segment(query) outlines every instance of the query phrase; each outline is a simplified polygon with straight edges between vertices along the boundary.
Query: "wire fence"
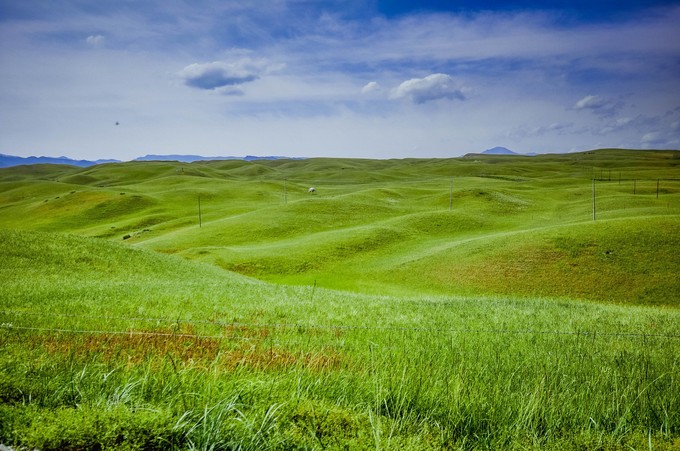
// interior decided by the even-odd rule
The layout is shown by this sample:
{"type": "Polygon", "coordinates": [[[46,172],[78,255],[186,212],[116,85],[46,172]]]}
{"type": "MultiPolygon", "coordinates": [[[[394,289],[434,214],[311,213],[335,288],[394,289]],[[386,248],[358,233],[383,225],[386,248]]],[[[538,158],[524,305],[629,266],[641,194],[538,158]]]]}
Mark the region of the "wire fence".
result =
{"type": "MultiPolygon", "coordinates": [[[[388,176],[381,178],[368,178],[363,180],[353,179],[346,179],[326,178],[322,179],[312,178],[286,178],[287,183],[305,186],[316,185],[323,185],[332,186],[336,185],[345,186],[361,186],[365,185],[370,186],[387,187],[394,188],[394,183],[403,184],[416,184],[425,186],[446,183],[452,180],[471,179],[493,179],[510,182],[527,182],[535,180],[526,176],[502,174],[484,173],[472,175],[439,175],[428,177],[410,177],[388,176]]],[[[635,177],[625,176],[627,177],[612,176],[601,174],[598,177],[593,174],[581,177],[585,180],[589,180],[593,179],[599,182],[655,182],[680,182],[680,178],[664,177],[664,178],[645,176],[635,177]]],[[[283,184],[283,180],[272,178],[265,181],[283,184]]]]}
{"type": "Polygon", "coordinates": [[[47,328],[20,326],[5,323],[0,325],[1,329],[17,330],[21,331],[34,332],[64,333],[71,334],[102,335],[119,335],[132,336],[155,337],[182,338],[201,340],[208,339],[250,340],[253,338],[248,337],[243,337],[219,335],[209,335],[162,332],[141,331],[129,330],[131,331],[97,330],[65,329],[59,328],[47,328]]]}
{"type": "MultiPolygon", "coordinates": [[[[544,335],[583,336],[593,338],[599,337],[660,338],[676,339],[680,338],[680,334],[645,333],[641,332],[612,332],[593,330],[584,330],[572,331],[523,329],[487,328],[467,328],[423,327],[354,325],[328,325],[297,323],[259,323],[229,322],[202,320],[195,320],[149,317],[127,317],[28,312],[16,311],[0,311],[1,315],[55,317],[63,317],[79,319],[117,321],[146,322],[199,325],[199,324],[242,329],[264,329],[363,330],[438,333],[463,334],[527,335],[544,335]]],[[[244,337],[217,335],[208,335],[167,332],[141,331],[115,331],[49,328],[15,325],[9,322],[4,322],[0,324],[1,329],[62,333],[128,335],[179,337],[202,339],[224,339],[229,338],[244,339],[244,337]]]]}

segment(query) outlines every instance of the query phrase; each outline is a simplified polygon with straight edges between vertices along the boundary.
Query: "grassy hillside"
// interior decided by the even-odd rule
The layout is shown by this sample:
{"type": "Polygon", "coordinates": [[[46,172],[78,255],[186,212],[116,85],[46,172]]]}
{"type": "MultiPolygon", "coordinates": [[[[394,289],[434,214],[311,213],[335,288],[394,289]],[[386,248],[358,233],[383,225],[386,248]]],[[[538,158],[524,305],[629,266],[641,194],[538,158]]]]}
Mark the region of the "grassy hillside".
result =
{"type": "Polygon", "coordinates": [[[61,234],[1,230],[0,241],[0,442],[40,449],[457,449],[621,449],[636,448],[673,449],[680,435],[680,380],[677,376],[680,311],[676,309],[501,297],[380,296],[356,295],[319,288],[274,285],[242,277],[216,267],[100,239],[61,234]]]}
{"type": "Polygon", "coordinates": [[[331,159],[199,162],[190,164],[171,162],[140,162],[94,166],[86,169],[62,167],[22,167],[0,170],[0,227],[71,233],[105,238],[202,261],[259,279],[286,284],[313,285],[374,294],[502,294],[585,299],[620,303],[680,305],[680,260],[676,256],[680,210],[680,152],[601,150],[586,153],[529,157],[473,155],[460,159],[361,160],[331,159]],[[593,177],[596,191],[596,221],[593,221],[593,177]]]}
{"type": "Polygon", "coordinates": [[[361,160],[332,159],[196,162],[132,162],[82,168],[40,165],[0,169],[0,443],[30,449],[523,449],[677,449],[680,445],[680,308],[680,152],[604,150],[576,154],[527,157],[473,155],[456,159],[361,160]]]}

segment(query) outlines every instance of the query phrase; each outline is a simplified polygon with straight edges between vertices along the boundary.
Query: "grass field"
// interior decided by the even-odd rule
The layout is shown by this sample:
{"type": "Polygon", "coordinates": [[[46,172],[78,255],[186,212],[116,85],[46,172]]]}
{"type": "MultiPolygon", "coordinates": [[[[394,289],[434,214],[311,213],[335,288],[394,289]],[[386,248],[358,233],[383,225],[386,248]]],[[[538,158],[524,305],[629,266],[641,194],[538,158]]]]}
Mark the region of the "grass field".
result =
{"type": "Polygon", "coordinates": [[[0,170],[0,443],[45,449],[680,449],[680,152],[600,150],[578,154],[525,157],[474,156],[445,160],[306,160],[121,163],[82,168],[37,165],[0,170]]]}

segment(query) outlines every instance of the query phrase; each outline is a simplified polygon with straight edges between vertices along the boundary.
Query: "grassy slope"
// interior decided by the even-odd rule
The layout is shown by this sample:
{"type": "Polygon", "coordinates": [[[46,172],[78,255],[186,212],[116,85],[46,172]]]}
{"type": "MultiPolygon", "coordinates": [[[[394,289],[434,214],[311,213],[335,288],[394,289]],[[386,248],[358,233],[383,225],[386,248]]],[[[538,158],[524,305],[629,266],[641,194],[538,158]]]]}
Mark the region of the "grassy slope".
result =
{"type": "Polygon", "coordinates": [[[655,178],[678,178],[679,152],[601,151],[576,155],[517,158],[475,156],[452,160],[308,160],[304,161],[112,164],[88,168],[33,166],[0,170],[0,441],[45,449],[119,448],[142,449],[241,447],[248,449],[333,448],[370,449],[510,448],[570,449],[677,448],[680,434],[677,339],[678,318],[678,303],[680,182],[663,182],[657,201],[655,178]],[[598,221],[592,222],[591,181],[592,176],[608,179],[598,182],[598,221]],[[237,275],[222,268],[282,283],[275,285],[237,275]],[[203,226],[197,227],[198,193],[201,197],[203,226]],[[374,295],[331,291],[321,287],[348,289],[374,295]],[[449,211],[449,188],[453,178],[453,203],[449,211]],[[568,298],[608,301],[585,304],[568,298]],[[105,331],[109,333],[74,333],[67,330],[105,331]],[[154,249],[188,258],[148,252],[154,249]]]}
{"type": "Polygon", "coordinates": [[[145,449],[229,447],[239,444],[246,449],[336,448],[369,449],[439,449],[443,447],[545,449],[645,446],[650,439],[657,449],[670,448],[680,433],[677,338],[680,334],[678,310],[539,299],[526,300],[497,297],[398,297],[355,295],[318,288],[278,286],[248,279],[209,265],[90,238],[40,232],[0,231],[0,401],[0,440],[46,450],[91,447],[145,449]],[[49,333],[43,329],[105,331],[109,333],[49,333]]]}
{"type": "Polygon", "coordinates": [[[680,181],[664,181],[656,199],[656,178],[679,179],[680,152],[602,151],[530,158],[477,156],[447,160],[347,160],[325,159],[253,162],[232,161],[185,164],[164,162],[115,164],[82,169],[65,167],[8,169],[0,172],[0,227],[79,233],[119,240],[129,235],[128,243],[207,262],[257,278],[287,284],[314,285],[371,293],[498,294],[556,296],[630,303],[677,305],[680,301],[680,260],[676,256],[680,210],[680,181]],[[606,180],[597,182],[598,222],[592,223],[591,182],[592,176],[606,180]],[[201,198],[202,228],[197,228],[198,194],[201,198]],[[315,196],[306,192],[309,186],[318,188],[315,196]],[[287,184],[284,204],[283,178],[287,184]]]}

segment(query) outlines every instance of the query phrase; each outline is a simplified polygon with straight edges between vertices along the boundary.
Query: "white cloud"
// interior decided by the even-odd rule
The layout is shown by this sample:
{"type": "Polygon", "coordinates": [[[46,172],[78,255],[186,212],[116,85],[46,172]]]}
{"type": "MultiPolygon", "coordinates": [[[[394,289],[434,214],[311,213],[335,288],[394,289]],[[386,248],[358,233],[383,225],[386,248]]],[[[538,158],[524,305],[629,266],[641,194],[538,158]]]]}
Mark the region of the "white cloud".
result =
{"type": "Polygon", "coordinates": [[[600,96],[589,95],[581,99],[575,104],[573,108],[577,110],[584,109],[595,109],[603,106],[607,102],[600,96]]]}
{"type": "Polygon", "coordinates": [[[102,46],[105,40],[105,36],[97,34],[99,35],[92,35],[88,36],[85,40],[87,44],[91,46],[96,48],[102,46]]]}
{"type": "Polygon", "coordinates": [[[650,132],[643,135],[640,141],[643,148],[649,149],[654,148],[668,148],[673,146],[677,146],[679,140],[674,140],[669,137],[658,131],[650,132]]]}
{"type": "Polygon", "coordinates": [[[216,90],[221,89],[223,93],[233,93],[239,90],[227,89],[223,89],[237,86],[257,80],[262,76],[276,70],[280,69],[282,65],[275,65],[265,59],[253,59],[249,57],[244,57],[230,61],[217,61],[209,63],[195,63],[185,67],[179,74],[186,85],[194,88],[206,90],[216,90]]]}
{"type": "Polygon", "coordinates": [[[651,133],[647,133],[641,138],[641,142],[647,144],[658,142],[663,140],[662,139],[661,134],[658,132],[649,132],[651,133]]]}
{"type": "Polygon", "coordinates": [[[619,110],[623,107],[623,102],[597,95],[588,95],[576,102],[573,107],[574,110],[589,110],[598,116],[607,117],[614,115],[619,110]]]}
{"type": "Polygon", "coordinates": [[[363,94],[367,94],[373,92],[380,91],[381,87],[378,82],[372,81],[362,87],[361,92],[363,94]]]}
{"type": "Polygon", "coordinates": [[[652,131],[654,132],[645,133],[640,140],[643,149],[670,149],[677,148],[680,143],[680,139],[676,136],[663,133],[659,131],[652,131]]]}
{"type": "Polygon", "coordinates": [[[623,128],[634,122],[635,118],[626,117],[622,117],[610,122],[603,128],[599,132],[599,134],[606,134],[614,132],[623,128]]]}
{"type": "Polygon", "coordinates": [[[462,88],[457,87],[452,78],[446,74],[436,73],[423,78],[414,78],[403,82],[397,88],[393,89],[390,95],[390,99],[399,99],[406,98],[417,104],[420,104],[439,99],[450,99],[465,100],[466,98],[462,88]]]}
{"type": "Polygon", "coordinates": [[[566,123],[558,122],[554,122],[547,126],[542,126],[536,127],[530,130],[527,134],[529,136],[541,136],[550,133],[554,132],[558,134],[563,134],[567,130],[571,129],[575,125],[571,122],[566,123]]]}

